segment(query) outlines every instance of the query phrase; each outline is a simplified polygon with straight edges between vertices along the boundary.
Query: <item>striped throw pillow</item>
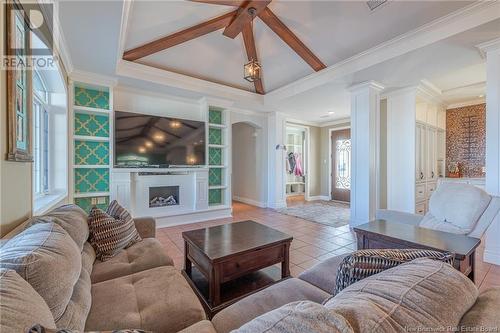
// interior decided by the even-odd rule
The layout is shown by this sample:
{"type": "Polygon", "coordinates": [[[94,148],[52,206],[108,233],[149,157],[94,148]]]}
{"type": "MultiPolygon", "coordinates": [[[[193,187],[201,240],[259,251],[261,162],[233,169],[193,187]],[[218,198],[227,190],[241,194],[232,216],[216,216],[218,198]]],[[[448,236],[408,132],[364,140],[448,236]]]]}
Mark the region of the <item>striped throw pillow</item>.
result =
{"type": "Polygon", "coordinates": [[[452,265],[454,260],[454,254],[449,252],[442,252],[430,250],[416,249],[367,249],[356,251],[344,258],[337,270],[336,285],[333,295],[335,295],[345,288],[354,283],[372,275],[379,273],[387,269],[395,267],[402,263],[411,261],[417,258],[428,258],[443,261],[452,265]]]}
{"type": "Polygon", "coordinates": [[[136,229],[134,221],[128,211],[119,205],[116,201],[111,202],[106,212],[96,207],[91,209],[88,220],[90,235],[89,241],[96,251],[96,255],[99,260],[105,261],[111,258],[117,254],[122,250],[142,240],[136,229]]]}

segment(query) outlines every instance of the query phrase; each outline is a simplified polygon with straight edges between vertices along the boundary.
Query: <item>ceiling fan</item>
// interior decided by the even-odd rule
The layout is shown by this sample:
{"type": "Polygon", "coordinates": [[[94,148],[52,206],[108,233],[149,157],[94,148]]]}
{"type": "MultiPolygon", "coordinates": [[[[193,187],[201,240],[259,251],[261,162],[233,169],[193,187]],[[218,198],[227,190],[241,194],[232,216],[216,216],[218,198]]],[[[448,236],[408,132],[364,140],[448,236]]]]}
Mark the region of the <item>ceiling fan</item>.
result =
{"type": "MultiPolygon", "coordinates": [[[[257,16],[308,64],[317,72],[327,67],[268,7],[272,0],[190,0],[194,2],[239,7],[235,10],[210,20],[161,38],[124,52],[123,59],[129,61],[134,61],[204,35],[224,28],[223,35],[233,39],[240,33],[242,33],[248,61],[258,61],[257,54],[253,32],[253,21],[257,16]]],[[[259,94],[265,94],[261,78],[254,81],[255,91],[259,94]]]]}

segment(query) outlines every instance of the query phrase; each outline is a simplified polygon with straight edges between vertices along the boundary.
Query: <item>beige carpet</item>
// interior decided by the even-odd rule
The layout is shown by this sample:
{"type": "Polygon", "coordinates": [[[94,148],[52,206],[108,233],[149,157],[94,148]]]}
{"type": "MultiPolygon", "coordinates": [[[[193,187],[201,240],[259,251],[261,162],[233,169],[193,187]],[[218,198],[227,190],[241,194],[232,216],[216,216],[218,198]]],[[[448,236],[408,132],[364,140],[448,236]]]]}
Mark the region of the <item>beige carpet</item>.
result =
{"type": "Polygon", "coordinates": [[[340,203],[331,201],[324,201],[320,202],[310,203],[287,208],[277,209],[278,212],[287,215],[298,217],[310,221],[334,227],[340,227],[349,224],[350,216],[350,208],[349,204],[340,203]]]}

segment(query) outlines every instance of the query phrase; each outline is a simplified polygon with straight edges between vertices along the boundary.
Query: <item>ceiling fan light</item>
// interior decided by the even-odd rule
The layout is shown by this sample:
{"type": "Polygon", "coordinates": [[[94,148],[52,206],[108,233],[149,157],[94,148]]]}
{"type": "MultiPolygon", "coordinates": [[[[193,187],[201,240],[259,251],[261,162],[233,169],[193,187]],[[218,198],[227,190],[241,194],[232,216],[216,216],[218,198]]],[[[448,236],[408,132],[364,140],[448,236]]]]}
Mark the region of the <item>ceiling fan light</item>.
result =
{"type": "Polygon", "coordinates": [[[244,65],[244,79],[250,82],[254,82],[261,79],[261,66],[259,62],[253,59],[248,62],[248,63],[244,65]]]}

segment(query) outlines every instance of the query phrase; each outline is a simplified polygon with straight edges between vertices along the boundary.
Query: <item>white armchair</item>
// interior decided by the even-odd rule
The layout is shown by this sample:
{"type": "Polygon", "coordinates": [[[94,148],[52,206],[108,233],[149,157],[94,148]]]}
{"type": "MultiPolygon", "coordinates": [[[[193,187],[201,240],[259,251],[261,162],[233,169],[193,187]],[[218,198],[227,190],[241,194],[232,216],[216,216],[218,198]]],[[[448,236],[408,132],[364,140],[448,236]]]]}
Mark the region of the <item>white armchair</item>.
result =
{"type": "Polygon", "coordinates": [[[500,197],[492,196],[477,187],[468,184],[450,183],[442,183],[433,194],[430,200],[428,213],[424,216],[389,210],[378,210],[376,215],[377,219],[383,219],[388,221],[409,224],[431,229],[470,236],[470,237],[481,238],[500,210],[500,197]]]}

